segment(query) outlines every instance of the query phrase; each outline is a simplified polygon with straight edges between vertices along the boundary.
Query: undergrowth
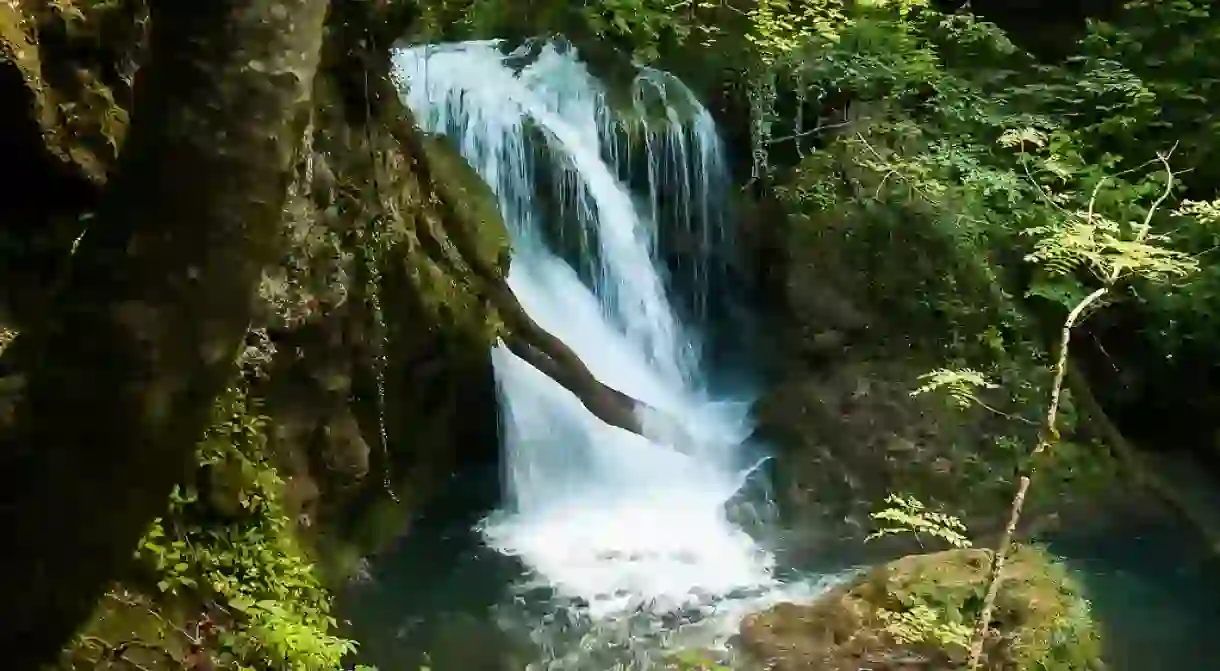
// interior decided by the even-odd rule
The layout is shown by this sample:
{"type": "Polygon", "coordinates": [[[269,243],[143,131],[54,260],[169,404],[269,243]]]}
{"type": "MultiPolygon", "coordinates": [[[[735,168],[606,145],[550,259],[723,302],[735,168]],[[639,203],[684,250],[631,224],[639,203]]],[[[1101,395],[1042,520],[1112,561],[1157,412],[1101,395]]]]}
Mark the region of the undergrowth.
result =
{"type": "Polygon", "coordinates": [[[331,597],[316,573],[312,562],[294,536],[294,524],[283,504],[283,482],[268,458],[266,431],[267,418],[259,414],[256,402],[239,386],[233,386],[216,402],[212,422],[199,446],[199,476],[194,484],[174,489],[168,513],[154,523],[140,543],[135,557],[154,572],[156,588],[164,598],[202,603],[212,629],[215,660],[220,668],[248,671],[255,669],[298,669],[302,671],[332,671],[341,668],[344,658],[355,650],[355,642],[332,634],[337,624],[331,612],[331,597]]]}

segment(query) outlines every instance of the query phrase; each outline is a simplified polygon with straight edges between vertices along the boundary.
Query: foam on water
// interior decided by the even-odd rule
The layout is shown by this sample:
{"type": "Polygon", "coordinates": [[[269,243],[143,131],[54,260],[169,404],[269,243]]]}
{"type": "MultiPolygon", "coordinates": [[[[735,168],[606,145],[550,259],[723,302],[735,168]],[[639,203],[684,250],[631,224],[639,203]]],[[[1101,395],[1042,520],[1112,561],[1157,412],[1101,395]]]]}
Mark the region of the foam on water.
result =
{"type": "Polygon", "coordinates": [[[427,131],[446,135],[496,193],[514,242],[509,284],[528,313],[543,327],[563,340],[601,381],[659,409],[685,438],[679,452],[658,429],[651,441],[593,419],[575,397],[501,346],[493,354],[502,415],[508,505],[486,521],[483,530],[489,546],[518,557],[557,595],[586,604],[591,617],[604,618],[644,609],[663,612],[742,590],[757,592],[775,584],[773,558],[729,520],[724,507],[741,486],[748,464],[742,448],[751,430],[747,402],[714,398],[708,393],[696,325],[682,323],[675,311],[657,250],[661,192],[668,189],[681,202],[671,217],[690,240],[684,281],[695,298],[695,318],[706,305],[711,248],[723,237],[727,177],[722,147],[710,115],[675,77],[656,70],[642,70],[636,81],[635,114],[624,115],[611,108],[606,92],[569,47],[534,43],[506,55],[497,41],[421,46],[395,52],[395,72],[405,99],[427,131]],[[578,232],[596,266],[589,282],[548,247],[543,226],[550,211],[536,201],[537,178],[542,170],[558,171],[563,230],[578,232]],[[632,164],[630,152],[644,150],[648,193],[634,195],[620,178],[632,164]],[[664,115],[646,114],[648,104],[662,106],[664,115]],[[618,142],[629,135],[643,142],[618,142]]]}

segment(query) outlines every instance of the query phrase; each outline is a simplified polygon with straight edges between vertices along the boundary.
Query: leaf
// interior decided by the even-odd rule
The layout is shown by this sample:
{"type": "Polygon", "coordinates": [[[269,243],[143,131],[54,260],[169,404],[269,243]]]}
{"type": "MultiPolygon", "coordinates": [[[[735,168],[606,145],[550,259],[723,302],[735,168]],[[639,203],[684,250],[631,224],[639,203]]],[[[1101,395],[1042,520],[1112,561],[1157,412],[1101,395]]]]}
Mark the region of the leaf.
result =
{"type": "Polygon", "coordinates": [[[1057,281],[1053,278],[1036,279],[1027,290],[1025,296],[1030,297],[1037,297],[1052,301],[1069,310],[1085,298],[1086,293],[1078,283],[1070,281],[1057,281]]]}
{"type": "Polygon", "coordinates": [[[975,389],[995,389],[999,387],[981,373],[972,369],[965,368],[956,370],[942,369],[935,370],[920,376],[921,386],[909,393],[912,398],[936,390],[945,390],[959,407],[966,408],[976,403],[975,389]]]}
{"type": "Polygon", "coordinates": [[[1020,147],[1024,149],[1024,145],[1028,144],[1038,148],[1045,146],[1048,138],[1047,134],[1035,128],[1027,127],[1026,128],[1005,130],[1001,135],[997,143],[1006,148],[1020,147]]]}
{"type": "Polygon", "coordinates": [[[890,506],[869,516],[875,521],[886,523],[867,537],[866,541],[889,535],[911,533],[918,536],[922,534],[941,539],[953,547],[966,548],[972,545],[966,534],[966,527],[958,518],[942,513],[929,511],[923,503],[914,497],[891,494],[884,500],[890,506]]]}

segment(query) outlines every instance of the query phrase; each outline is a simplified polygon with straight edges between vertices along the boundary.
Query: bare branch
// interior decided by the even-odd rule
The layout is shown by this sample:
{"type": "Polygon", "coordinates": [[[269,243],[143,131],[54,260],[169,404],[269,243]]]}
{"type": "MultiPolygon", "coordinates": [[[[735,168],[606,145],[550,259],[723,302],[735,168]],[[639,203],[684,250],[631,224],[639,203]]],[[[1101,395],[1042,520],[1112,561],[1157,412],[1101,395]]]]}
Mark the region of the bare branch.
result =
{"type": "MultiPolygon", "coordinates": [[[[1011,504],[1008,522],[994,552],[988,588],[984,598],[982,610],[978,618],[969,656],[968,669],[974,671],[978,668],[992,617],[1005,563],[1019,522],[1031,480],[1030,471],[1020,476],[1018,487],[1011,504]]],[[[1075,306],[1064,321],[1060,336],[1059,351],[1047,411],[1038,444],[1031,455],[1031,460],[1052,447],[1059,437],[1056,425],[1064,381],[1067,372],[1068,354],[1072,330],[1086,309],[1101,299],[1109,292],[1111,287],[1107,285],[1092,292],[1075,306]]]]}
{"type": "Polygon", "coordinates": [[[815,128],[797,133],[768,140],[767,144],[775,144],[796,139],[829,130],[846,127],[862,119],[851,119],[831,124],[820,124],[815,128]]]}
{"type": "Polygon", "coordinates": [[[1158,153],[1157,157],[1161,162],[1165,169],[1167,177],[1165,189],[1161,195],[1154,203],[1147,213],[1140,231],[1137,235],[1137,239],[1142,242],[1146,237],[1147,233],[1150,228],[1152,218],[1165,201],[1171,194],[1174,181],[1174,174],[1168,159],[1176,148],[1178,143],[1175,142],[1172,148],[1166,153],[1158,153]]]}

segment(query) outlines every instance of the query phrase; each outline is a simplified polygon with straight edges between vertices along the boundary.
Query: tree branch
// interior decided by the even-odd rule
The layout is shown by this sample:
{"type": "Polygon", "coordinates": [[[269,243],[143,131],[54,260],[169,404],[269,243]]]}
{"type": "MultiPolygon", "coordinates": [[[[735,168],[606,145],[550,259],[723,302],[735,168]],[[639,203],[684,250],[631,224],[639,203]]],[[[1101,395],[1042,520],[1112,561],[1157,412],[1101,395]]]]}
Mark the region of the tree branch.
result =
{"type": "MultiPolygon", "coordinates": [[[[1020,476],[1017,490],[1011,503],[1008,521],[994,552],[989,582],[972,641],[967,669],[973,671],[978,668],[989,629],[1005,563],[1016,531],[1031,482],[1030,470],[1020,476]]],[[[1067,366],[1071,333],[1077,321],[1086,309],[1106,295],[1111,287],[1105,286],[1094,291],[1075,306],[1064,321],[1060,337],[1059,349],[1049,401],[1039,442],[1031,455],[1031,460],[1051,447],[1058,439],[1057,418],[1067,366]]]]}
{"type": "Polygon", "coordinates": [[[89,235],[82,240],[63,290],[56,296],[47,321],[22,334],[32,340],[20,367],[29,375],[28,388],[0,442],[0,528],[7,542],[0,574],[0,635],[8,669],[27,671],[51,660],[93,608],[108,582],[130,563],[132,550],[152,518],[164,511],[171,487],[187,473],[211,403],[232,371],[233,359],[249,322],[257,279],[274,251],[302,106],[309,102],[328,3],[324,0],[213,0],[191,3],[151,0],[150,57],[138,74],[131,126],[117,169],[89,235]]]}
{"type": "MultiPolygon", "coordinates": [[[[769,139],[766,144],[770,145],[793,140],[826,131],[845,127],[861,121],[862,119],[850,119],[845,121],[828,124],[819,124],[814,128],[784,136],[769,139]]],[[[865,122],[869,119],[863,119],[865,122]]]]}
{"type": "Polygon", "coordinates": [[[605,423],[643,436],[643,427],[638,410],[651,410],[650,406],[602,383],[587,368],[575,353],[561,340],[541,327],[526,313],[508,287],[504,286],[502,290],[497,287],[493,301],[509,327],[509,331],[504,337],[505,344],[510,351],[575,395],[589,412],[605,423]]]}
{"type": "Polygon", "coordinates": [[[1177,147],[1176,141],[1168,152],[1157,154],[1157,158],[1162,164],[1167,174],[1167,178],[1165,189],[1147,212],[1140,230],[1137,235],[1137,240],[1143,242],[1146,238],[1151,226],[1151,221],[1156,213],[1171,194],[1174,182],[1174,174],[1171,166],[1168,160],[1177,147]]]}

